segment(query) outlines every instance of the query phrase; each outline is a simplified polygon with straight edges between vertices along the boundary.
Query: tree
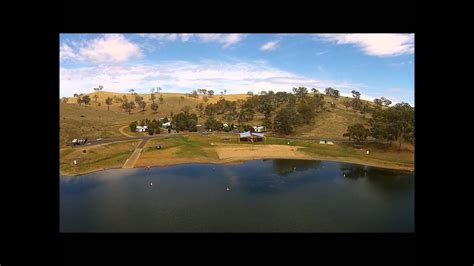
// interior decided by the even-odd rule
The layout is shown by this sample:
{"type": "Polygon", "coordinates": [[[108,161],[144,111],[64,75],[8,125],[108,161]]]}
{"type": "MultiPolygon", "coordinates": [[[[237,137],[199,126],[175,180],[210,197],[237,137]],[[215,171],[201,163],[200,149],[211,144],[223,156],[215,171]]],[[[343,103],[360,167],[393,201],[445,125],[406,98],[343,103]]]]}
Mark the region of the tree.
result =
{"type": "Polygon", "coordinates": [[[286,108],[281,109],[276,115],[276,116],[274,120],[273,127],[275,131],[280,133],[287,134],[291,133],[294,129],[294,119],[297,115],[294,109],[286,107],[286,108]]]}
{"type": "Polygon", "coordinates": [[[198,98],[199,97],[197,91],[195,90],[194,89],[191,93],[191,97],[196,98],[198,98]]]}
{"type": "Polygon", "coordinates": [[[178,114],[173,118],[173,122],[175,126],[178,131],[189,130],[187,131],[193,132],[197,131],[196,125],[197,123],[197,118],[196,114],[194,114],[187,112],[182,112],[178,114]]]}
{"type": "Polygon", "coordinates": [[[129,92],[132,94],[134,94],[135,90],[134,89],[130,89],[129,92]]]}
{"type": "Polygon", "coordinates": [[[160,98],[159,99],[160,103],[163,103],[164,99],[162,95],[160,93],[160,98]]]}
{"type": "Polygon", "coordinates": [[[158,109],[158,104],[157,104],[153,102],[150,106],[151,109],[156,113],[156,112],[158,109]]]}
{"type": "Polygon", "coordinates": [[[154,93],[152,92],[150,96],[150,101],[151,99],[152,103],[155,103],[156,97],[154,93]]]}
{"type": "Polygon", "coordinates": [[[367,138],[370,134],[370,130],[364,127],[364,125],[360,123],[359,123],[348,126],[346,133],[343,134],[344,137],[349,137],[349,140],[352,140],[359,144],[360,144],[367,139],[367,138]]]}
{"type": "Polygon", "coordinates": [[[130,129],[132,132],[136,132],[137,122],[135,121],[131,122],[129,125],[130,129]]]}
{"type": "Polygon", "coordinates": [[[96,93],[93,97],[95,102],[97,102],[98,96],[96,93]]]}
{"type": "Polygon", "coordinates": [[[251,91],[249,91],[248,90],[247,95],[253,96],[255,94],[251,91]]]}
{"type": "Polygon", "coordinates": [[[111,106],[113,101],[112,98],[108,97],[107,98],[105,101],[105,103],[106,103],[108,107],[108,112],[110,109],[110,104],[111,106]]]}
{"type": "Polygon", "coordinates": [[[202,103],[198,103],[200,104],[196,105],[196,110],[197,110],[200,117],[202,117],[204,109],[204,104],[202,103]]]}
{"type": "Polygon", "coordinates": [[[325,91],[326,95],[330,96],[331,97],[332,97],[335,102],[340,95],[339,91],[335,89],[328,87],[330,88],[326,88],[325,91]]]}
{"type": "Polygon", "coordinates": [[[142,100],[139,102],[138,103],[139,107],[143,109],[141,110],[144,111],[146,106],[146,102],[142,100]]]}
{"type": "Polygon", "coordinates": [[[299,87],[297,88],[293,88],[293,91],[295,95],[299,102],[300,101],[305,101],[308,94],[308,92],[307,88],[303,87],[299,87]]]}
{"type": "Polygon", "coordinates": [[[225,88],[224,90],[224,94],[226,94],[227,90],[225,88]]]}
{"type": "Polygon", "coordinates": [[[103,86],[101,85],[99,85],[98,88],[99,91],[102,91],[103,90],[103,86]]]}
{"type": "Polygon", "coordinates": [[[89,104],[91,100],[89,96],[87,95],[86,95],[82,97],[82,101],[87,105],[89,104]]]}
{"type": "Polygon", "coordinates": [[[83,101],[81,97],[79,97],[77,98],[77,102],[80,106],[83,102],[83,101]]]}
{"type": "Polygon", "coordinates": [[[355,110],[361,110],[362,106],[362,101],[360,100],[360,96],[361,96],[360,92],[353,90],[352,91],[353,98],[352,103],[352,108],[355,110]]]}
{"type": "Polygon", "coordinates": [[[382,98],[380,99],[382,103],[385,107],[387,107],[392,104],[392,101],[384,97],[380,97],[382,98]]]}
{"type": "Polygon", "coordinates": [[[369,122],[371,134],[374,138],[392,141],[397,141],[399,144],[399,150],[401,149],[402,141],[414,142],[414,107],[412,107],[407,103],[402,102],[386,109],[375,112],[369,122]]]}
{"type": "Polygon", "coordinates": [[[62,100],[60,100],[64,103],[67,103],[69,99],[66,97],[62,97],[62,100]]]}
{"type": "Polygon", "coordinates": [[[212,98],[213,94],[214,96],[214,91],[212,90],[208,90],[207,93],[209,96],[210,97],[212,98]]]}
{"type": "Polygon", "coordinates": [[[208,102],[209,98],[207,96],[203,96],[203,100],[206,104],[208,102]]]}
{"type": "Polygon", "coordinates": [[[320,93],[319,92],[316,88],[312,88],[311,91],[316,94],[320,93]]]}
{"type": "Polygon", "coordinates": [[[219,130],[221,130],[223,127],[223,123],[219,121],[216,120],[214,116],[210,116],[205,123],[205,125],[206,129],[210,129],[214,131],[219,130]]]}
{"type": "Polygon", "coordinates": [[[306,102],[300,102],[297,106],[297,110],[300,123],[301,122],[307,124],[313,121],[315,114],[315,109],[310,103],[306,102]]]}
{"type": "Polygon", "coordinates": [[[380,99],[376,98],[375,100],[374,98],[374,103],[378,106],[382,106],[383,104],[383,103],[382,99],[380,99]]]}
{"type": "Polygon", "coordinates": [[[74,93],[73,97],[78,97],[80,96],[76,93],[74,93]]]}

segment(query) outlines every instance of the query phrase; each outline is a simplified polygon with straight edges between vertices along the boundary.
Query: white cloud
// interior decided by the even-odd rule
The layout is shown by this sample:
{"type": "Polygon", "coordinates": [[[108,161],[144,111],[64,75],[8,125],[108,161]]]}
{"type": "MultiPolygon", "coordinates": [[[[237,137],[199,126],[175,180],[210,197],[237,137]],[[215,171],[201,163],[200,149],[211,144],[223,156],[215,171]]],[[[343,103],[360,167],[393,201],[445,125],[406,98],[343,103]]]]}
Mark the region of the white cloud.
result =
{"type": "Polygon", "coordinates": [[[376,56],[393,56],[412,53],[414,52],[414,34],[317,34],[317,38],[321,39],[325,41],[334,42],[338,44],[352,44],[358,46],[365,54],[376,56]]]}
{"type": "Polygon", "coordinates": [[[139,36],[146,38],[162,40],[170,41],[174,41],[181,40],[182,42],[186,42],[192,39],[195,39],[207,43],[219,43],[223,45],[223,48],[227,48],[239,42],[245,38],[246,34],[189,34],[183,33],[181,34],[139,34],[139,36]]]}
{"type": "Polygon", "coordinates": [[[275,41],[270,41],[264,44],[260,47],[260,50],[265,51],[271,51],[276,49],[278,45],[279,41],[277,40],[275,41]]]}
{"type": "Polygon", "coordinates": [[[226,48],[237,43],[247,36],[244,34],[196,34],[196,37],[200,39],[201,41],[206,42],[215,42],[223,44],[223,48],[226,48]]]}
{"type": "Polygon", "coordinates": [[[124,62],[132,58],[137,58],[142,56],[140,48],[138,45],[128,40],[122,34],[105,34],[100,37],[89,40],[83,40],[79,42],[70,42],[69,44],[63,43],[60,47],[60,60],[63,61],[69,60],[78,61],[87,61],[95,63],[115,63],[124,62]]]}
{"type": "Polygon", "coordinates": [[[197,88],[213,89],[217,92],[225,88],[228,93],[245,93],[249,90],[258,91],[262,90],[285,91],[291,91],[293,87],[302,86],[310,88],[318,88],[333,87],[345,91],[350,91],[354,88],[361,88],[365,85],[344,81],[321,80],[302,76],[278,69],[260,61],[250,63],[242,62],[221,62],[208,60],[195,63],[184,61],[174,61],[157,64],[126,66],[116,66],[86,67],[70,69],[66,68],[60,68],[60,96],[70,96],[76,93],[87,93],[100,84],[108,91],[124,92],[132,88],[138,91],[148,92],[151,87],[161,86],[165,91],[170,92],[174,91],[187,92],[197,88]]]}

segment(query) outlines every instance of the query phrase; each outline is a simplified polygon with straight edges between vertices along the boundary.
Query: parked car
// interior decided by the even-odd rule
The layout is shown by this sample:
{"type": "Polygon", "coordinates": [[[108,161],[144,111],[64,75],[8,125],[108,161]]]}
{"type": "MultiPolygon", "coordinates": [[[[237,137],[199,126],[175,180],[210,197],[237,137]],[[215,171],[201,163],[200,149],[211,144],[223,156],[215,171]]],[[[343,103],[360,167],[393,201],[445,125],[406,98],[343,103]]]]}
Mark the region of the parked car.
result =
{"type": "Polygon", "coordinates": [[[95,139],[98,141],[102,141],[102,138],[97,138],[99,139],[95,139]]]}
{"type": "Polygon", "coordinates": [[[87,138],[83,139],[74,139],[72,142],[73,145],[83,145],[87,142],[87,138]]]}

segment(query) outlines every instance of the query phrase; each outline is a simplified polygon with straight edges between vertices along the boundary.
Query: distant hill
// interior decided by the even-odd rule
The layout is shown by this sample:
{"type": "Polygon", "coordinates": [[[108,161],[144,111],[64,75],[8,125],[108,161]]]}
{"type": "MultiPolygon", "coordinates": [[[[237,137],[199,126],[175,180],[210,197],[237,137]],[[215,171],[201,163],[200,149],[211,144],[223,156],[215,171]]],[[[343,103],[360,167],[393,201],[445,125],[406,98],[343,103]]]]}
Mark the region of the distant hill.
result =
{"type": "MultiPolygon", "coordinates": [[[[148,103],[144,111],[137,106],[130,115],[122,110],[121,103],[113,103],[108,111],[105,102],[107,97],[115,97],[122,98],[125,94],[129,100],[134,100],[135,97],[129,93],[117,93],[101,91],[88,94],[92,100],[88,106],[77,104],[76,98],[72,97],[68,98],[68,103],[60,103],[60,140],[61,146],[65,146],[73,138],[85,137],[92,138],[121,136],[118,129],[122,126],[127,125],[131,122],[147,118],[151,120],[163,117],[170,117],[171,111],[175,114],[179,113],[184,106],[189,106],[192,112],[197,112],[195,106],[200,103],[206,104],[215,103],[220,99],[221,95],[214,95],[205,103],[201,94],[197,99],[186,96],[184,93],[160,93],[163,97],[163,104],[159,100],[160,94],[156,93],[156,103],[160,106],[155,114],[150,107],[151,103],[150,94],[139,94],[148,103]],[[94,94],[98,96],[97,101],[93,98],[94,94]],[[100,102],[101,106],[97,106],[100,102]]],[[[314,123],[297,128],[295,135],[307,137],[316,137],[341,138],[349,125],[360,122],[365,123],[370,114],[361,114],[350,109],[347,111],[343,104],[347,97],[340,97],[336,103],[336,108],[331,108],[329,103],[333,100],[329,97],[325,95],[326,109],[330,111],[324,111],[317,114],[314,123]]],[[[244,94],[231,94],[223,96],[225,100],[235,101],[240,99],[244,100],[251,96],[244,94]]],[[[263,114],[257,113],[253,121],[247,124],[259,124],[263,118],[263,114]]],[[[208,117],[201,117],[198,122],[200,124],[204,123],[208,117]]]]}

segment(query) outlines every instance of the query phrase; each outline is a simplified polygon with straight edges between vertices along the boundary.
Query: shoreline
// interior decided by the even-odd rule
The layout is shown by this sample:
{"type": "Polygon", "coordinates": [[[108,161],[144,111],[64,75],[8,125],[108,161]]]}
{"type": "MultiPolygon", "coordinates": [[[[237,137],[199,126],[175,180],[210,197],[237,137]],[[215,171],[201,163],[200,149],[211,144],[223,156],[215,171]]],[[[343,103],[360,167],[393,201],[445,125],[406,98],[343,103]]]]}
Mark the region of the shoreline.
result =
{"type": "MultiPolygon", "coordinates": [[[[159,167],[168,167],[180,165],[185,164],[228,164],[232,165],[245,163],[246,161],[270,159],[280,159],[303,160],[328,161],[332,162],[347,163],[379,168],[386,169],[404,171],[414,172],[414,165],[403,165],[398,163],[382,162],[366,161],[358,159],[352,158],[348,158],[317,156],[302,156],[297,158],[293,157],[275,156],[248,156],[253,158],[241,159],[226,159],[210,160],[206,162],[191,159],[186,161],[178,162],[165,162],[157,164],[149,165],[149,166],[154,168],[159,167]]],[[[88,171],[78,174],[69,174],[60,172],[60,176],[65,176],[69,177],[80,176],[97,172],[115,169],[122,169],[122,167],[112,167],[110,168],[106,168],[96,169],[88,171]]],[[[142,169],[148,166],[137,166],[139,167],[128,168],[131,169],[142,169]]]]}

